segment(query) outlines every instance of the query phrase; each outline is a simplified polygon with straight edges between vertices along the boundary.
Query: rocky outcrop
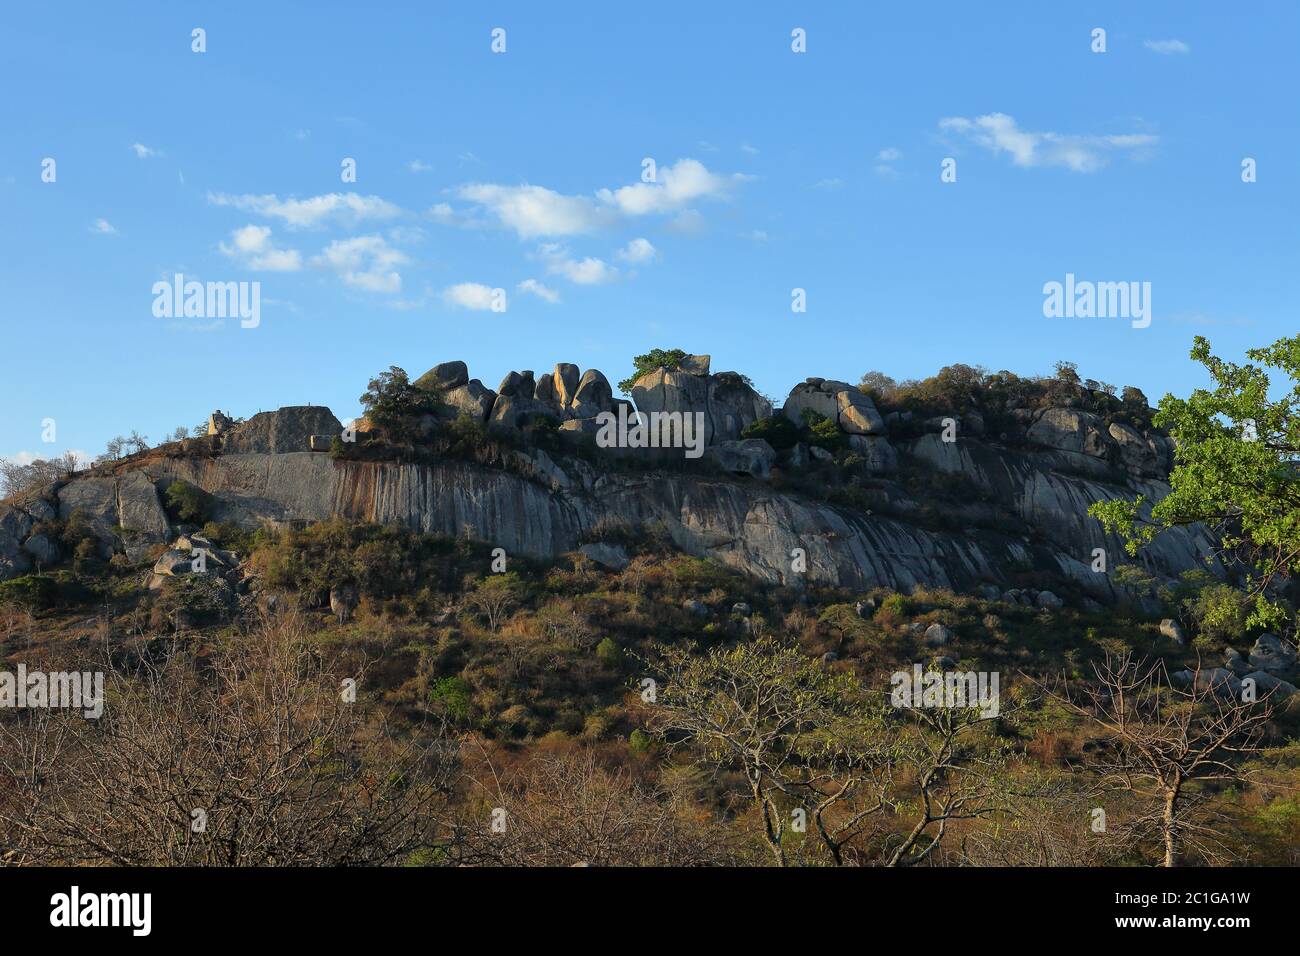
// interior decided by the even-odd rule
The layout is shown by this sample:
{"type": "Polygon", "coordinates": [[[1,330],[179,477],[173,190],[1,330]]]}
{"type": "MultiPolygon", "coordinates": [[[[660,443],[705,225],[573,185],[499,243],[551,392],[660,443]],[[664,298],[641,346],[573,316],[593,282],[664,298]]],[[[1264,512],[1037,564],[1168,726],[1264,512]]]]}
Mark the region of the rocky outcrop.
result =
{"type": "Polygon", "coordinates": [[[310,450],[311,435],[340,434],[342,430],[341,424],[328,408],[317,406],[293,406],[256,414],[247,421],[228,430],[222,437],[222,451],[235,454],[279,454],[310,450]]]}
{"type": "Polygon", "coordinates": [[[492,411],[500,393],[488,389],[476,378],[463,384],[447,390],[440,394],[446,409],[442,417],[447,420],[459,418],[462,414],[480,423],[485,421],[492,411]]]}
{"type": "Polygon", "coordinates": [[[768,478],[777,458],[776,453],[766,441],[761,439],[747,439],[719,443],[709,448],[709,456],[723,470],[733,474],[763,479],[768,478]]]}
{"type": "Polygon", "coordinates": [[[468,382],[468,370],[466,364],[462,361],[452,361],[436,365],[413,382],[416,387],[430,391],[442,391],[458,387],[468,382]]]}
{"type": "MultiPolygon", "coordinates": [[[[178,459],[169,463],[172,475],[195,483],[215,496],[215,518],[250,525],[340,518],[402,524],[417,530],[472,538],[505,548],[508,553],[543,560],[575,550],[584,536],[608,524],[665,529],[677,547],[693,555],[711,557],[743,573],[774,583],[835,585],[860,588],[882,585],[905,591],[922,584],[968,590],[981,583],[1004,580],[1025,567],[1073,578],[1099,599],[1114,596],[1104,575],[1093,575],[1077,555],[1078,545],[1064,538],[1037,541],[980,531],[958,534],[928,530],[894,518],[851,511],[772,490],[767,485],[693,476],[600,474],[572,464],[562,467],[548,457],[531,476],[456,462],[426,465],[337,461],[305,452],[285,455],[228,455],[206,460],[178,459]]],[[[1162,562],[1174,561],[1175,551],[1160,552],[1162,562]]]]}
{"type": "MultiPolygon", "coordinates": [[[[1106,575],[1091,572],[1096,547],[1105,550],[1108,567],[1120,562],[1124,553],[1123,540],[1105,533],[1099,523],[1087,514],[1092,503],[1140,494],[1147,496],[1147,508],[1170,492],[1167,484],[1152,480],[1116,485],[1112,471],[1104,464],[1081,454],[1063,458],[1051,453],[1012,453],[999,447],[968,439],[945,442],[940,435],[928,434],[907,444],[904,449],[916,459],[941,472],[964,476],[981,495],[994,502],[1025,527],[1027,533],[1052,542],[1068,557],[1073,577],[1084,583],[1106,579],[1106,575]],[[1089,477],[1081,476],[1075,468],[1080,459],[1093,462],[1097,470],[1089,477]]],[[[1206,567],[1205,558],[1215,552],[1213,536],[1203,527],[1166,529],[1142,553],[1142,560],[1154,572],[1164,577],[1175,577],[1187,568],[1206,567]]]]}
{"type": "Polygon", "coordinates": [[[666,412],[699,413],[703,415],[705,444],[709,445],[738,439],[743,429],[754,421],[772,416],[771,404],[756,392],[738,372],[709,373],[709,356],[686,356],[676,369],[663,368],[647,373],[636,380],[631,391],[636,408],[643,413],[666,412]]]}
{"type": "MultiPolygon", "coordinates": [[[[978,411],[914,421],[910,411],[882,418],[869,396],[844,382],[813,377],[793,388],[781,412],[800,426],[808,409],[835,423],[838,435],[806,435],[779,456],[766,439],[739,437],[746,425],[772,416],[772,407],[738,373],[710,373],[710,356],[687,356],[674,368],[661,368],[638,378],[631,390],[641,412],[700,413],[712,471],[679,462],[661,472],[629,470],[511,440],[486,446],[482,465],[450,460],[421,465],[336,458],[307,450],[328,448],[342,427],[328,409],[306,406],[263,413],[221,432],[213,455],[149,458],[114,475],[85,473],[57,489],[57,515],[80,514],[100,538],[102,557],[121,551],[136,561],[171,537],[157,489],[182,478],[212,494],[213,518],[250,527],[335,518],[401,524],[413,529],[477,539],[541,561],[574,551],[598,529],[611,524],[666,532],[677,547],[769,582],[908,589],[918,585],[1001,591],[1025,570],[1054,574],[1078,586],[1056,589],[1078,601],[1080,589],[1099,601],[1117,597],[1108,574],[1092,571],[1099,548],[1109,568],[1123,562],[1123,545],[1086,513],[1095,501],[1144,495],[1150,504],[1166,495],[1170,440],[1072,408],[1018,409],[997,418],[996,430],[1017,429],[1015,439],[984,440],[985,421],[978,411]],[[859,496],[856,508],[836,507],[807,495],[779,491],[771,480],[778,460],[782,474],[815,467],[859,496]],[[915,479],[928,472],[953,477],[931,499],[915,479]]],[[[416,381],[447,406],[443,419],[466,414],[496,431],[523,429],[539,417],[551,418],[563,439],[594,434],[597,415],[623,406],[600,371],[559,362],[550,373],[510,372],[494,392],[470,377],[463,361],[439,364],[416,381]]],[[[58,559],[57,543],[37,535],[37,512],[0,507],[0,579],[58,559]]],[[[1165,531],[1142,553],[1143,564],[1163,579],[1204,564],[1215,542],[1203,527],[1165,531]]],[[[1051,611],[1062,604],[1053,591],[1010,589],[1013,601],[1051,611]]],[[[765,425],[776,444],[788,445],[791,431],[779,420],[765,425]]],[[[608,455],[643,455],[646,468],[661,459],[631,444],[608,455]]],[[[234,572],[234,555],[217,557],[223,573],[234,572]]],[[[430,414],[419,426],[436,435],[439,421],[430,414]]],[[[1271,671],[1253,657],[1241,665],[1271,671]]],[[[171,546],[189,555],[179,538],[171,546]]]]}
{"type": "Polygon", "coordinates": [[[804,425],[804,411],[811,411],[837,424],[845,433],[863,435],[882,435],[886,432],[885,424],[868,395],[844,382],[811,377],[792,388],[783,408],[783,414],[797,425],[804,425]]]}

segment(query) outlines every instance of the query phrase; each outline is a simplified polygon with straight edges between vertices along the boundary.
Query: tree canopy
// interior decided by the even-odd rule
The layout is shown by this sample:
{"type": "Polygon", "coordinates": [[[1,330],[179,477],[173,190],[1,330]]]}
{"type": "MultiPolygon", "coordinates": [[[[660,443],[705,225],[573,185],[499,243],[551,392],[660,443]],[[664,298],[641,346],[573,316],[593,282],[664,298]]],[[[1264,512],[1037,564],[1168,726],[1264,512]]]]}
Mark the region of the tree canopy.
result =
{"type": "Polygon", "coordinates": [[[1214,387],[1196,390],[1185,400],[1168,394],[1161,400],[1154,424],[1167,430],[1176,442],[1175,467],[1170,477],[1171,493],[1153,505],[1149,517],[1142,518],[1144,500],[1099,502],[1089,512],[1124,538],[1132,555],[1164,529],[1199,522],[1207,523],[1220,537],[1222,559],[1241,568],[1256,603],[1248,621],[1253,626],[1276,627],[1289,617],[1269,586],[1283,582],[1300,568],[1300,336],[1281,339],[1266,347],[1247,351],[1248,364],[1235,364],[1215,356],[1207,339],[1197,336],[1190,356],[1208,370],[1214,387]],[[1280,371],[1291,380],[1290,390],[1271,397],[1270,370],[1280,371]]]}

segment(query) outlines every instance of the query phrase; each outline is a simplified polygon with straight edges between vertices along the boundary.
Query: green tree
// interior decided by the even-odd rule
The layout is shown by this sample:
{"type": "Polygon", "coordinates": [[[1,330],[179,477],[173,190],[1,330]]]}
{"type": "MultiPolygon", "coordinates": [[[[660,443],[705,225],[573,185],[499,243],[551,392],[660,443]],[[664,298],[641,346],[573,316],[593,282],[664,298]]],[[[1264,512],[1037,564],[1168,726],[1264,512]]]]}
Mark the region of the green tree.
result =
{"type": "Polygon", "coordinates": [[[673,369],[678,367],[680,363],[688,354],[684,350],[676,349],[665,350],[656,348],[647,353],[637,356],[633,359],[634,369],[633,375],[619,382],[617,387],[626,394],[630,394],[632,387],[640,377],[658,369],[673,369]]]}
{"type": "Polygon", "coordinates": [[[369,381],[366,393],[361,396],[359,400],[365,410],[365,416],[369,421],[383,429],[392,439],[399,441],[411,440],[415,433],[415,423],[423,415],[436,413],[440,405],[435,395],[412,384],[407,373],[399,367],[393,366],[369,381]]]}
{"type": "Polygon", "coordinates": [[[486,618],[491,632],[495,634],[499,626],[521,602],[525,591],[525,585],[513,571],[508,573],[494,574],[480,580],[466,598],[468,605],[486,618]]]}
{"type": "Polygon", "coordinates": [[[1214,388],[1195,390],[1187,400],[1165,395],[1155,416],[1154,424],[1167,430],[1176,442],[1176,465],[1170,479],[1171,493],[1154,505],[1144,517],[1145,499],[1096,502],[1089,511],[1109,530],[1122,534],[1131,555],[1165,529],[1199,522],[1209,525],[1220,538],[1222,555],[1247,567],[1247,586],[1255,604],[1248,621],[1251,626],[1276,627],[1287,619],[1287,610],[1271,598],[1269,585],[1289,578],[1300,566],[1300,336],[1281,339],[1269,346],[1247,351],[1250,364],[1238,365],[1212,355],[1209,341],[1197,336],[1190,356],[1207,368],[1214,388]],[[1281,370],[1291,381],[1290,390],[1272,397],[1269,369],[1281,370]]]}

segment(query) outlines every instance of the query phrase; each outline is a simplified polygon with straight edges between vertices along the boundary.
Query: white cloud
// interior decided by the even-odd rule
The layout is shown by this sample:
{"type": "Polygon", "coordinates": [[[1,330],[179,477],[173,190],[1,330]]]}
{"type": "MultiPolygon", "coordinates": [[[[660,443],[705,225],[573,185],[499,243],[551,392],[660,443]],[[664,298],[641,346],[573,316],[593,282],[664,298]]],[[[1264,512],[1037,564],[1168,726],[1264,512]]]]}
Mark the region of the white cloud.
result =
{"type": "MultiPolygon", "coordinates": [[[[681,211],[696,200],[726,198],[737,184],[753,178],[742,174],[723,175],[711,171],[695,159],[684,159],[658,169],[656,183],[639,182],[614,189],[600,189],[593,196],[567,195],[545,187],[527,184],[515,186],[486,183],[474,183],[459,187],[456,196],[482,207],[501,224],[515,231],[520,238],[528,239],[588,234],[618,223],[621,219],[652,214],[668,214],[681,211]]],[[[431,209],[431,215],[442,221],[462,224],[466,222],[444,202],[431,209]]]]}
{"type": "Polygon", "coordinates": [[[1092,172],[1104,166],[1109,152],[1126,150],[1133,151],[1158,143],[1158,136],[1143,134],[1109,135],[1085,135],[1021,130],[1013,117],[998,112],[974,118],[953,117],[941,119],[939,125],[941,130],[957,133],[994,152],[1009,154],[1014,165],[1025,167],[1063,166],[1077,172],[1092,172]]]}
{"type": "Polygon", "coordinates": [[[814,184],[812,188],[824,190],[835,190],[840,188],[845,184],[841,178],[835,177],[823,179],[814,184]]]}
{"type": "Polygon", "coordinates": [[[741,151],[751,155],[755,155],[759,153],[759,149],[747,143],[742,143],[740,147],[741,151]]]}
{"type": "Polygon", "coordinates": [[[890,163],[901,160],[903,155],[901,151],[895,147],[887,147],[878,151],[877,158],[880,162],[890,163]]]}
{"type": "Polygon", "coordinates": [[[268,218],[280,218],[290,229],[316,227],[331,219],[352,223],[373,219],[378,220],[392,219],[400,215],[402,209],[377,196],[363,196],[353,193],[330,193],[304,199],[289,198],[281,199],[274,194],[258,195],[247,194],[235,195],[208,193],[208,200],[212,205],[232,207],[268,218]]]}
{"type": "Polygon", "coordinates": [[[557,291],[548,287],[534,278],[528,278],[519,283],[516,288],[520,293],[533,294],[554,305],[560,301],[560,295],[557,291]]]}
{"type": "Polygon", "coordinates": [[[294,272],[301,268],[301,255],[297,250],[277,248],[272,244],[270,227],[251,224],[231,232],[231,243],[221,243],[219,247],[223,254],[244,263],[249,268],[256,271],[294,272]]]}
{"type": "Polygon", "coordinates": [[[161,155],[160,151],[139,143],[133,143],[130,148],[134,151],[138,158],[143,159],[151,158],[161,155]]]}
{"type": "Polygon", "coordinates": [[[767,241],[769,237],[766,231],[757,229],[740,234],[742,238],[757,242],[763,242],[767,241]]]}
{"type": "Polygon", "coordinates": [[[433,166],[417,159],[413,160],[408,163],[408,169],[413,173],[418,173],[429,172],[433,170],[433,166]]]}
{"type": "Polygon", "coordinates": [[[604,202],[610,203],[628,216],[677,211],[697,199],[725,197],[733,186],[750,178],[741,174],[726,176],[711,172],[699,161],[692,159],[681,159],[676,164],[658,168],[655,183],[640,182],[613,190],[600,190],[597,195],[604,202]]]}
{"type": "Polygon", "coordinates": [[[389,246],[382,236],[371,235],[332,241],[313,261],[314,265],[325,267],[335,271],[348,285],[368,291],[393,294],[402,291],[402,278],[396,268],[409,262],[409,258],[402,252],[389,246]]]}
{"type": "Polygon", "coordinates": [[[639,263],[651,261],[657,258],[658,252],[654,246],[645,238],[634,238],[626,246],[615,253],[615,257],[622,261],[630,263],[639,263]]]}
{"type": "Polygon", "coordinates": [[[461,283],[447,288],[442,294],[445,301],[453,305],[472,310],[485,311],[491,310],[494,297],[494,288],[478,283],[461,283]]]}
{"type": "Polygon", "coordinates": [[[600,284],[614,280],[618,275],[618,271],[599,258],[587,257],[580,260],[571,257],[568,250],[556,244],[543,244],[538,250],[541,257],[546,263],[548,273],[561,276],[576,284],[585,285],[600,284]]]}
{"type": "Polygon", "coordinates": [[[506,186],[493,184],[470,184],[457,191],[460,197],[483,206],[504,225],[514,230],[520,238],[534,238],[548,236],[565,236],[592,232],[611,223],[614,216],[586,197],[565,195],[538,185],[506,186]]]}
{"type": "Polygon", "coordinates": [[[1144,40],[1144,46],[1155,53],[1163,55],[1185,55],[1191,53],[1189,45],[1179,39],[1170,39],[1166,40],[1144,40]]]}
{"type": "Polygon", "coordinates": [[[103,218],[97,218],[89,228],[89,231],[95,234],[106,235],[119,235],[118,231],[110,222],[103,218]]]}

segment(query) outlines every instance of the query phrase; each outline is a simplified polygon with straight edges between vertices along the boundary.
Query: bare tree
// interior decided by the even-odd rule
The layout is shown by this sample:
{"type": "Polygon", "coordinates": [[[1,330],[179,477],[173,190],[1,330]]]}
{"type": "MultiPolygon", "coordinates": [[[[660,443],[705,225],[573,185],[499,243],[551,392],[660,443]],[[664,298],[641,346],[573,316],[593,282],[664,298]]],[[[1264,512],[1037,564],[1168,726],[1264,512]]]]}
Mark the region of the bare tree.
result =
{"type": "Polygon", "coordinates": [[[911,866],[926,860],[942,841],[951,822],[989,816],[1007,805],[995,782],[1005,767],[1002,751],[975,745],[973,730],[989,719],[971,708],[893,709],[874,699],[852,675],[835,671],[770,637],[752,642],[695,655],[680,647],[658,647],[663,685],[652,712],[651,725],[668,742],[693,745],[713,767],[736,768],[743,774],[770,853],[779,866],[789,862],[784,840],[796,810],[811,818],[818,840],[836,866],[848,862],[850,856],[889,866],[911,866]],[[900,818],[906,820],[904,833],[882,832],[900,818]],[[866,836],[873,835],[877,850],[865,849],[866,836]],[[896,779],[898,767],[909,771],[896,779]]]}
{"type": "Polygon", "coordinates": [[[625,768],[605,768],[590,750],[564,754],[544,754],[503,776],[484,751],[481,767],[470,775],[471,793],[458,817],[453,845],[456,861],[468,865],[550,866],[707,866],[740,863],[733,835],[722,822],[702,816],[696,807],[685,805],[663,788],[643,786],[625,768]]]}
{"type": "Polygon", "coordinates": [[[1107,788],[1132,792],[1143,799],[1147,808],[1129,825],[1136,836],[1148,831],[1158,836],[1166,868],[1178,865],[1187,850],[1194,849],[1212,860],[1221,857],[1221,830],[1198,812],[1204,803],[1199,786],[1209,781],[1238,782],[1248,777],[1242,761],[1260,750],[1260,740],[1273,711],[1266,698],[1259,702],[1244,702],[1236,697],[1229,685],[1197,669],[1188,688],[1177,688],[1169,678],[1162,661],[1148,662],[1128,654],[1109,656],[1094,668],[1095,680],[1081,687],[1060,683],[1052,695],[1101,729],[1110,746],[1094,758],[1092,768],[1107,788]]]}
{"type": "Polygon", "coordinates": [[[382,714],[341,692],[340,675],[328,673],[313,652],[301,622],[291,616],[239,638],[207,661],[180,650],[135,671],[107,663],[105,713],[97,720],[86,720],[79,711],[38,711],[0,724],[0,858],[12,863],[91,865],[381,865],[402,861],[413,852],[436,844],[435,815],[455,763],[441,733],[413,734],[399,743],[386,732],[382,714]]]}

